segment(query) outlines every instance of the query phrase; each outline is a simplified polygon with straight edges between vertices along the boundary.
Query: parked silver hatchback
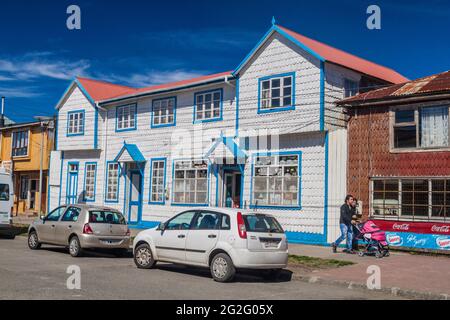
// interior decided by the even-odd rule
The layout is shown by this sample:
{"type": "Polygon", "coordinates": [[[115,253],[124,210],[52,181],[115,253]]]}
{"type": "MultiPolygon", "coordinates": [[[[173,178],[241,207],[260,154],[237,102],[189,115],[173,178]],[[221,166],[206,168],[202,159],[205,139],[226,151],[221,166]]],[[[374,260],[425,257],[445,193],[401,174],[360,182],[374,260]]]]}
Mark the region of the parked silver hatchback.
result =
{"type": "Polygon", "coordinates": [[[30,249],[35,250],[39,249],[42,244],[47,244],[64,246],[69,248],[69,252],[74,258],[82,255],[84,249],[112,249],[116,255],[125,255],[130,246],[130,232],[125,218],[120,212],[112,208],[92,206],[80,204],[73,205],[61,206],[31,224],[28,231],[28,245],[30,249]]]}

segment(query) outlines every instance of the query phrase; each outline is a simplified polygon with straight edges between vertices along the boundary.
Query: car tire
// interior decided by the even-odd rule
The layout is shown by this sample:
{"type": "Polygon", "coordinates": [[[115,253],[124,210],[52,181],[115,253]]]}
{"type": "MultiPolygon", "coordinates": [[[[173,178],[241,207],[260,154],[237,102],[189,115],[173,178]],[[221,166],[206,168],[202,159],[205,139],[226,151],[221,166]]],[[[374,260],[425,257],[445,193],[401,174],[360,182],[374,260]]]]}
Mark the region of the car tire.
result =
{"type": "Polygon", "coordinates": [[[82,256],[83,252],[79,239],[77,236],[74,236],[70,238],[69,243],[69,252],[72,257],[78,257],[82,256]]]}
{"type": "Polygon", "coordinates": [[[268,280],[272,280],[274,281],[279,279],[281,275],[282,271],[282,269],[269,269],[271,270],[266,270],[266,271],[263,275],[264,279],[268,280]]]}
{"type": "Polygon", "coordinates": [[[140,269],[152,269],[156,265],[156,261],[149,245],[144,243],[139,245],[135,248],[133,256],[134,256],[134,261],[136,266],[140,269]]]}
{"type": "Polygon", "coordinates": [[[36,231],[31,231],[28,235],[28,247],[32,250],[36,250],[40,249],[41,245],[41,244],[38,239],[38,237],[36,231]]]}
{"type": "Polygon", "coordinates": [[[236,271],[235,267],[231,259],[227,254],[223,253],[217,253],[211,261],[210,268],[211,274],[214,280],[218,282],[230,282],[234,278],[236,271]]]}

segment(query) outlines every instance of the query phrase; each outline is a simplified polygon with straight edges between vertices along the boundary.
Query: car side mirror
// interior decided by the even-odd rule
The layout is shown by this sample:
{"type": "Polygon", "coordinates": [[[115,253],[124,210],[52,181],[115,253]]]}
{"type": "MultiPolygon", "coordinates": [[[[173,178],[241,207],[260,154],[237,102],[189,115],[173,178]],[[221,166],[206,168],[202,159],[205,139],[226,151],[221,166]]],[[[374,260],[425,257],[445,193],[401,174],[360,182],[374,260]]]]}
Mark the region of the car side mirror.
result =
{"type": "Polygon", "coordinates": [[[166,227],[166,224],[163,222],[161,222],[158,227],[158,230],[164,231],[166,227]]]}
{"type": "Polygon", "coordinates": [[[43,222],[44,221],[46,220],[46,216],[45,215],[41,215],[40,218],[43,222]]]}

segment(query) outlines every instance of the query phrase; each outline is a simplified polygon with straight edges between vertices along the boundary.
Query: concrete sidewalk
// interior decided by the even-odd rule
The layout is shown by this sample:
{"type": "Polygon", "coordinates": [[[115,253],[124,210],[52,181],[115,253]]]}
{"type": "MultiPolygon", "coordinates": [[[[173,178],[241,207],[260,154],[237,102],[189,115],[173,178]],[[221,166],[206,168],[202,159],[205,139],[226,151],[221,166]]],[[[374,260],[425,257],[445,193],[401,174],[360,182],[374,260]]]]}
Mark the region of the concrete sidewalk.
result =
{"type": "Polygon", "coordinates": [[[353,255],[342,253],[342,249],[338,249],[338,253],[334,254],[330,247],[289,244],[289,250],[290,254],[300,255],[328,259],[346,260],[354,262],[356,264],[335,269],[329,269],[316,271],[303,275],[307,279],[319,279],[323,282],[338,282],[350,285],[366,286],[367,279],[371,275],[367,273],[367,268],[372,265],[379,266],[381,273],[381,288],[390,291],[402,291],[411,293],[411,295],[437,297],[444,299],[450,299],[450,256],[436,256],[430,255],[412,254],[404,252],[391,252],[391,256],[378,259],[372,256],[359,257],[358,255],[353,255]]]}

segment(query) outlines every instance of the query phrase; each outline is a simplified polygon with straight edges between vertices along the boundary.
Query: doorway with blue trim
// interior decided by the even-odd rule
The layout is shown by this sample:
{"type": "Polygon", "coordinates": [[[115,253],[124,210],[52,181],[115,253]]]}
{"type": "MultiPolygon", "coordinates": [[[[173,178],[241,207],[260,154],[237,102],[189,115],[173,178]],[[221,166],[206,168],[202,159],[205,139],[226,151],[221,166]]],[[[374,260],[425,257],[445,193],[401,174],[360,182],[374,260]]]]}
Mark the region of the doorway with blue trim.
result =
{"type": "Polygon", "coordinates": [[[136,225],[142,222],[143,191],[144,169],[144,165],[132,162],[125,164],[125,175],[126,187],[125,206],[124,210],[127,214],[128,218],[128,223],[132,225],[136,225]]]}

